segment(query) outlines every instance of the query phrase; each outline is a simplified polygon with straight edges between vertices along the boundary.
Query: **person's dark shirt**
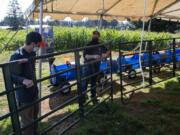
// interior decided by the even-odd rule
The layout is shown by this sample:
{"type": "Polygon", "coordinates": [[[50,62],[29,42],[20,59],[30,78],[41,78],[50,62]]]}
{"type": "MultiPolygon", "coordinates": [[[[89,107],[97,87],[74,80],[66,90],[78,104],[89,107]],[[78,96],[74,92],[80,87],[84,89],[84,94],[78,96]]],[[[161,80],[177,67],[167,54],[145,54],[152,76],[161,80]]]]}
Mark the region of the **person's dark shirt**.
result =
{"type": "MultiPolygon", "coordinates": [[[[12,71],[12,79],[16,87],[21,86],[23,85],[23,81],[24,79],[35,80],[35,61],[31,60],[25,63],[17,64],[13,65],[12,71]]],[[[38,95],[38,91],[37,84],[34,84],[34,86],[30,88],[26,88],[25,85],[23,88],[19,88],[16,92],[16,97],[18,101],[24,103],[28,103],[32,102],[37,99],[38,95]]],[[[10,61],[12,61],[27,58],[35,57],[36,55],[36,53],[34,52],[28,53],[25,49],[21,48],[20,48],[11,56],[10,61]]]]}
{"type": "MultiPolygon", "coordinates": [[[[88,59],[88,61],[85,57],[85,55],[100,55],[101,57],[102,54],[107,52],[108,50],[104,45],[103,46],[90,48],[86,48],[83,53],[84,59],[86,64],[86,62],[89,62],[94,60],[96,59],[88,59]]],[[[95,45],[94,46],[99,44],[101,43],[97,40],[94,40],[90,41],[87,45],[87,47],[91,46],[95,45]]]]}

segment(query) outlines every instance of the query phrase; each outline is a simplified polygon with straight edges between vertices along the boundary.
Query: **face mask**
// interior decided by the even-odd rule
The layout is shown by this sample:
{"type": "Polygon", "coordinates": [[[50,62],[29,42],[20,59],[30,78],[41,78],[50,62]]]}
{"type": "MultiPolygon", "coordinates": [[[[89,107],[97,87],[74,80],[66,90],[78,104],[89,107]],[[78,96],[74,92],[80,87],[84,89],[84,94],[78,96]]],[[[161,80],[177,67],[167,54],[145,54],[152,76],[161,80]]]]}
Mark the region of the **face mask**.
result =
{"type": "Polygon", "coordinates": [[[39,47],[34,47],[33,50],[35,52],[37,52],[39,49],[39,47]]]}
{"type": "Polygon", "coordinates": [[[99,39],[97,37],[93,37],[92,40],[94,41],[98,41],[99,39]]]}

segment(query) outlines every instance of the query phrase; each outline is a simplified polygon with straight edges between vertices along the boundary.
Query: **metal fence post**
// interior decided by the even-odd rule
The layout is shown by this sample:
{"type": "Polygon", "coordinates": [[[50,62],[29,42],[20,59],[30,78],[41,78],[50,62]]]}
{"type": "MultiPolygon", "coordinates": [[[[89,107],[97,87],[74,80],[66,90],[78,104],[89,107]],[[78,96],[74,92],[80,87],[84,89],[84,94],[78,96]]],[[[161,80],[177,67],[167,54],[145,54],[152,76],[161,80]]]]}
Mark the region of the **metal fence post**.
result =
{"type": "MultiPolygon", "coordinates": [[[[7,97],[9,109],[11,113],[11,119],[13,130],[15,135],[21,135],[21,128],[19,119],[19,115],[17,111],[17,106],[16,102],[15,93],[13,92],[11,92],[7,94],[7,97]]],[[[6,64],[8,65],[4,65],[2,69],[3,70],[3,74],[5,85],[6,91],[8,91],[8,92],[13,90],[14,89],[13,87],[13,83],[11,77],[11,67],[9,67],[13,65],[6,64]]]]}
{"type": "Polygon", "coordinates": [[[110,47],[110,69],[111,83],[111,91],[110,96],[111,94],[111,100],[113,100],[113,89],[114,91],[113,87],[113,83],[112,70],[112,48],[110,43],[109,47],[110,45],[109,49],[110,47]]]}
{"type": "Polygon", "coordinates": [[[173,77],[177,76],[176,75],[176,52],[175,47],[176,41],[174,37],[173,39],[173,77]]]}
{"type": "Polygon", "coordinates": [[[148,49],[149,47],[148,51],[149,55],[149,61],[148,59],[149,65],[149,85],[152,85],[152,76],[153,78],[152,73],[152,41],[149,41],[148,44],[148,49]]]}
{"type": "Polygon", "coordinates": [[[120,86],[121,96],[123,96],[123,81],[122,68],[122,57],[120,45],[121,45],[120,43],[118,48],[119,50],[119,62],[118,60],[119,66],[120,80],[120,86]]]}
{"type": "Polygon", "coordinates": [[[80,117],[84,117],[84,112],[83,103],[82,99],[83,101],[82,97],[83,99],[82,86],[81,69],[80,60],[80,56],[79,51],[75,51],[75,61],[77,76],[76,75],[77,79],[77,90],[78,94],[79,98],[78,96],[79,107],[80,113],[80,117]]]}

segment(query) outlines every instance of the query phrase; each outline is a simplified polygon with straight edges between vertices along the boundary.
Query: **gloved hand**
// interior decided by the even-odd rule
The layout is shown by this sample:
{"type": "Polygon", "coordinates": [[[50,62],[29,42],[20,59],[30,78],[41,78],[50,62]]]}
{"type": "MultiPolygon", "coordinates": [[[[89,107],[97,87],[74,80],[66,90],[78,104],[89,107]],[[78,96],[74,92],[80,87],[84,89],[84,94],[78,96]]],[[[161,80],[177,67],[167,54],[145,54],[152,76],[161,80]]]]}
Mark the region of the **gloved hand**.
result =
{"type": "Polygon", "coordinates": [[[34,85],[33,81],[28,79],[24,79],[23,82],[23,84],[27,87],[25,88],[29,88],[33,86],[34,86],[34,85]]]}
{"type": "Polygon", "coordinates": [[[102,57],[99,55],[93,55],[94,59],[100,59],[102,57]]]}
{"type": "Polygon", "coordinates": [[[85,57],[87,60],[92,59],[100,59],[102,57],[99,55],[85,55],[85,57]]]}

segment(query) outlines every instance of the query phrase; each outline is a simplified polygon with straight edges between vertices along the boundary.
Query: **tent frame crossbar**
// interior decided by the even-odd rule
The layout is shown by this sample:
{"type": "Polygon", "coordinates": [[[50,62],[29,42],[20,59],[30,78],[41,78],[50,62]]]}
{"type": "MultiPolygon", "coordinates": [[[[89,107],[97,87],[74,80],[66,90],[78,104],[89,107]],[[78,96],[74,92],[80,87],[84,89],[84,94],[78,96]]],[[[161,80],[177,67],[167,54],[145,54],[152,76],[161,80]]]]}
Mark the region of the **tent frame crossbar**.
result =
{"type": "MultiPolygon", "coordinates": [[[[88,15],[89,16],[90,15],[99,16],[103,15],[105,17],[121,17],[126,18],[130,17],[135,18],[142,18],[142,16],[130,16],[124,15],[126,16],[119,15],[105,14],[97,13],[99,14],[95,13],[91,13],[79,12],[63,11],[59,11],[55,10],[53,12],[51,11],[43,11],[43,13],[47,14],[45,13],[50,14],[51,13],[60,14],[75,15],[88,15]]],[[[34,11],[35,13],[39,13],[39,9],[38,11],[34,11]]],[[[149,16],[144,16],[147,18],[149,18],[149,16]]]]}
{"type": "Polygon", "coordinates": [[[155,17],[156,17],[160,14],[165,10],[172,6],[173,5],[179,2],[179,0],[177,0],[175,1],[167,6],[166,6],[158,11],[152,16],[155,17]]]}

